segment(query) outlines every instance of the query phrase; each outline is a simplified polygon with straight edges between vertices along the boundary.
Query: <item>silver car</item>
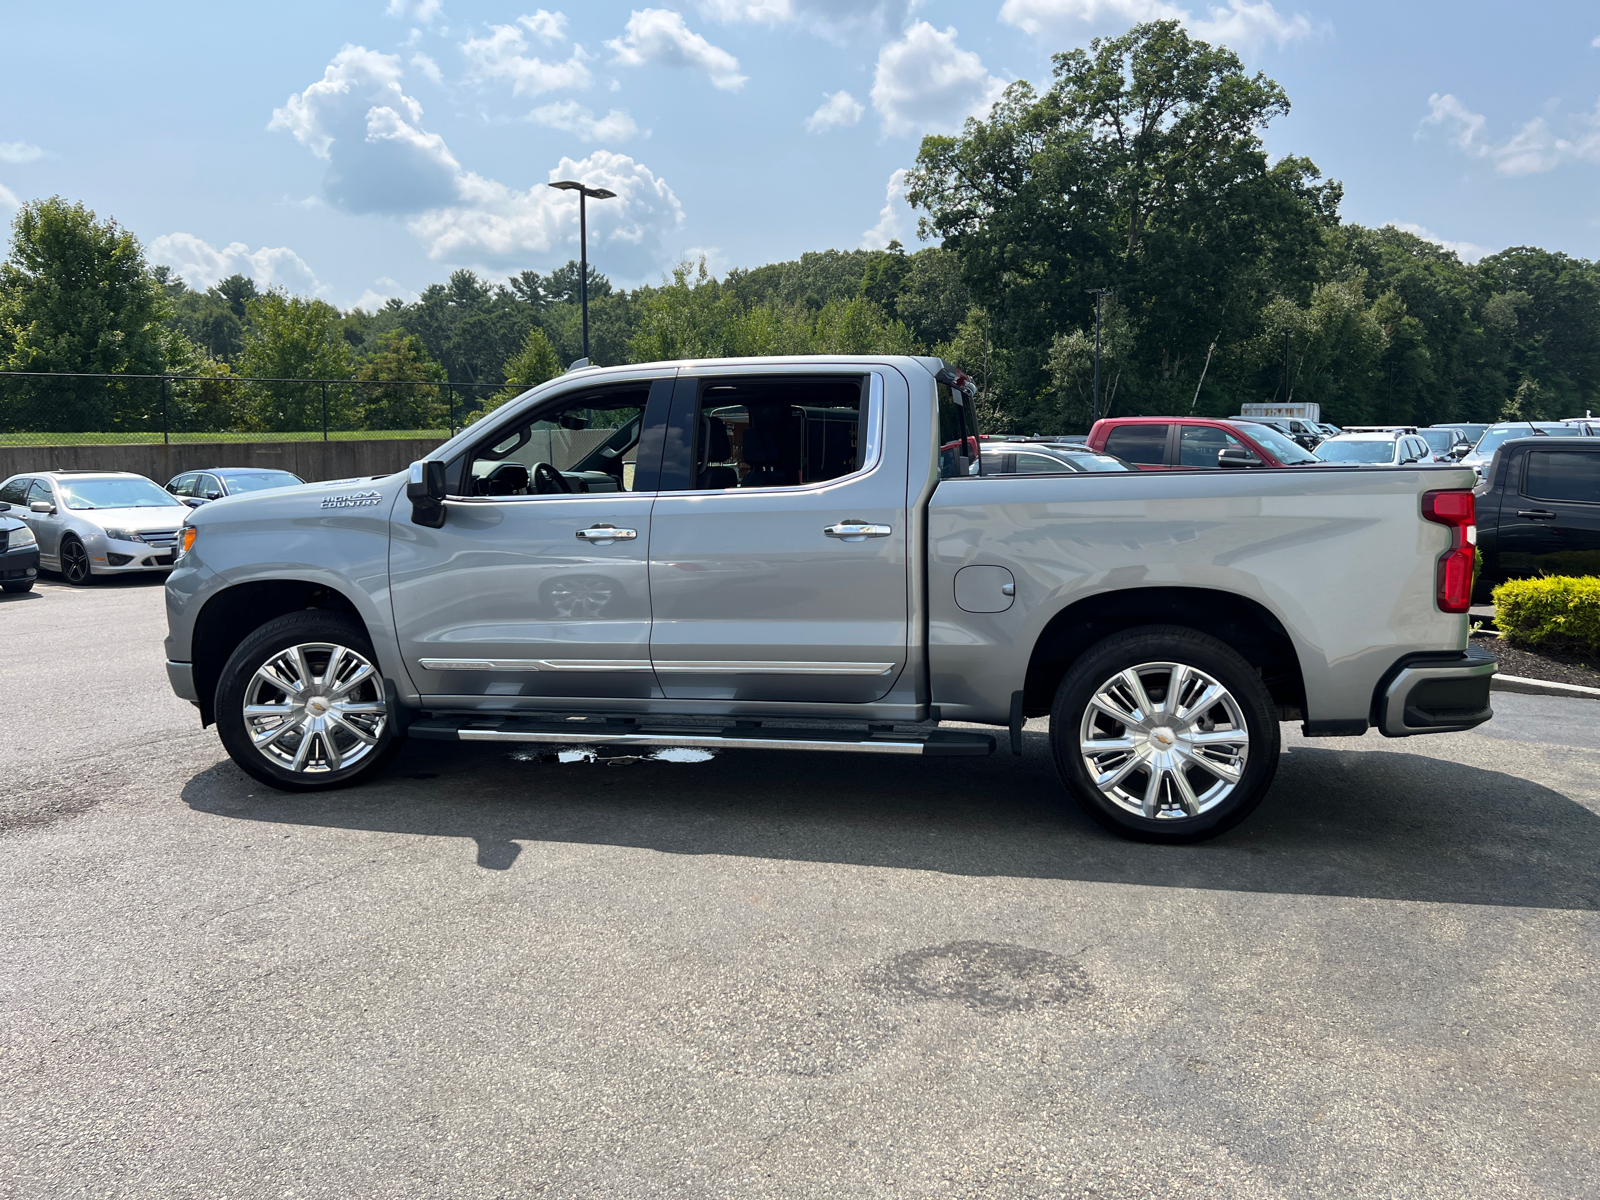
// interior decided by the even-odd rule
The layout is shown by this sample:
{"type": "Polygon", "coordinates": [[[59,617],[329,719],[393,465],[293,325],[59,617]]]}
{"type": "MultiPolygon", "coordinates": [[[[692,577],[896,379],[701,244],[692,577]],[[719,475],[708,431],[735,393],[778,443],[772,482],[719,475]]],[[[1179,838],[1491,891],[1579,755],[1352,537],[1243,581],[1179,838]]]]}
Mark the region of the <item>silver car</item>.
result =
{"type": "Polygon", "coordinates": [[[129,472],[88,472],[60,471],[15,475],[0,484],[0,499],[33,530],[39,545],[40,568],[58,571],[72,585],[85,586],[99,576],[170,569],[173,565],[179,531],[189,509],[148,478],[129,472]]]}

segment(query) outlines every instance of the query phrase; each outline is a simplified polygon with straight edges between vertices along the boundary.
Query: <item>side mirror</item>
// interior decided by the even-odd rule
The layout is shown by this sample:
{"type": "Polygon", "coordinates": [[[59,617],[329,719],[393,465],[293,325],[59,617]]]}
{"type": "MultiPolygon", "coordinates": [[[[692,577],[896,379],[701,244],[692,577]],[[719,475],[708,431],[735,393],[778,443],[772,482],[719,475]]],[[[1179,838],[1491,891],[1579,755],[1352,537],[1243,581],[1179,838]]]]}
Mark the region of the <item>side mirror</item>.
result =
{"type": "Polygon", "coordinates": [[[12,506],[7,502],[0,501],[0,512],[9,512],[12,506]]]}
{"type": "Polygon", "coordinates": [[[205,502],[203,499],[191,496],[181,498],[184,504],[192,508],[198,507],[205,502]]]}
{"type": "Polygon", "coordinates": [[[1241,447],[1225,447],[1217,452],[1218,468],[1244,468],[1263,465],[1262,460],[1250,451],[1241,447]]]}
{"type": "Polygon", "coordinates": [[[52,515],[57,511],[55,505],[47,501],[39,500],[34,500],[29,505],[29,510],[34,513],[48,515],[52,515]]]}
{"type": "Polygon", "coordinates": [[[421,460],[411,464],[406,493],[412,504],[412,519],[414,523],[431,528],[441,528],[445,522],[444,502],[447,492],[445,463],[434,460],[421,460]]]}

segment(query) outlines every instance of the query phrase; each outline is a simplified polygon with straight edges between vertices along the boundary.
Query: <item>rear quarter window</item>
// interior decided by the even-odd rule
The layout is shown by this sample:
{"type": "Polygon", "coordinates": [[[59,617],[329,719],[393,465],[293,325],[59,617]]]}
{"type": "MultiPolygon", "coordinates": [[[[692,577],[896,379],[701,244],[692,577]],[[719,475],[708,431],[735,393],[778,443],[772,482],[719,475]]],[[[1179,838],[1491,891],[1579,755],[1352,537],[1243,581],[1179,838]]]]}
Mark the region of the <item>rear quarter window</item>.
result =
{"type": "Polygon", "coordinates": [[[1109,434],[1105,448],[1107,453],[1139,465],[1165,465],[1166,445],[1170,426],[1165,424],[1118,425],[1109,434]]]}

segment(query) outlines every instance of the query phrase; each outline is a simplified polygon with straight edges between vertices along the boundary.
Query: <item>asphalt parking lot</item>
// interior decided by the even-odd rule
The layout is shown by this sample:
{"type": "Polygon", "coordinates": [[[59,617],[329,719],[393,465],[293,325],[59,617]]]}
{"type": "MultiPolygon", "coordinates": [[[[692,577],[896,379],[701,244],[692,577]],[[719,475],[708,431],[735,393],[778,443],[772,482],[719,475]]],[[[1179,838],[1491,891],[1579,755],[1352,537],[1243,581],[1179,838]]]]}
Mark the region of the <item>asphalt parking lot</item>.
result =
{"type": "Polygon", "coordinates": [[[1156,848],[1117,841],[1063,805],[1040,731],[1029,732],[1026,757],[972,761],[728,752],[706,762],[559,762],[497,748],[409,745],[376,785],[316,798],[272,794],[239,772],[164,681],[160,584],[123,581],[78,592],[47,578],[32,596],[0,599],[0,1196],[11,1197],[1325,1197],[1600,1196],[1600,704],[1497,694],[1497,721],[1468,735],[1288,742],[1274,793],[1245,827],[1200,848],[1156,848]]]}

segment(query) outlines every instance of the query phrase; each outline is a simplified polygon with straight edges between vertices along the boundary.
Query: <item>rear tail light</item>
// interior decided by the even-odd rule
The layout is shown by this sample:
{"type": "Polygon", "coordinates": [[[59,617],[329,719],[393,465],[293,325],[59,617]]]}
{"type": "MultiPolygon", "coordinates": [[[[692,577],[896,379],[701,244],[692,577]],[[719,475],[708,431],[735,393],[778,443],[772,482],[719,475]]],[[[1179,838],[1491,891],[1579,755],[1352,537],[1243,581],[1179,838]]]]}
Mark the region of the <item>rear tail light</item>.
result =
{"type": "Polygon", "coordinates": [[[1452,531],[1452,545],[1438,561],[1436,572],[1436,597],[1439,610],[1449,613],[1465,613],[1470,607],[1476,541],[1474,492],[1467,490],[1429,491],[1422,496],[1422,514],[1428,520],[1449,527],[1452,531]]]}

